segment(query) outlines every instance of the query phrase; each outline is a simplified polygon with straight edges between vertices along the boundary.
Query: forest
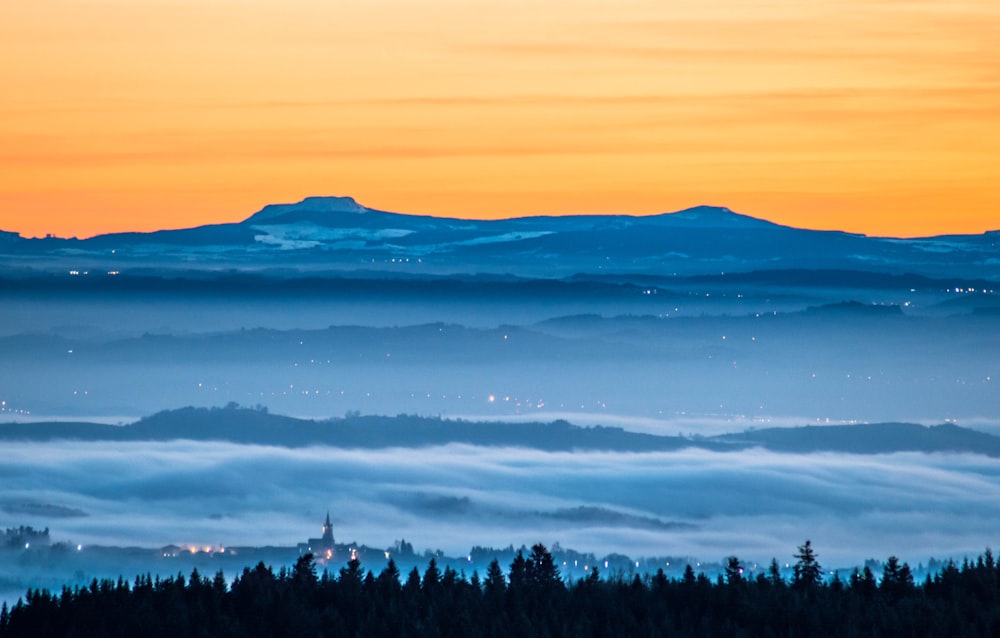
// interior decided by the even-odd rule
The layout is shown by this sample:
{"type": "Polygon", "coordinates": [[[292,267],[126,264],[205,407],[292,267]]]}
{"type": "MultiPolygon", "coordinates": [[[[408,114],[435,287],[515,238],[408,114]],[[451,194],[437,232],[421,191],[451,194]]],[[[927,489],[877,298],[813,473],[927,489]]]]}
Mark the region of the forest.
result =
{"type": "Polygon", "coordinates": [[[195,572],[168,577],[103,580],[57,593],[32,589],[12,607],[0,609],[0,637],[45,636],[248,637],[293,636],[355,637],[581,636],[778,637],[811,636],[1000,636],[1000,567],[989,549],[976,559],[950,563],[918,584],[909,566],[890,555],[878,576],[867,567],[855,571],[846,579],[827,577],[809,540],[797,548],[791,578],[784,578],[777,562],[752,578],[735,555],[726,559],[724,572],[712,579],[688,566],[681,578],[667,578],[662,571],[643,578],[601,573],[595,567],[587,577],[567,583],[547,548],[540,544],[516,555],[506,571],[494,559],[485,575],[461,573],[430,560],[422,574],[415,568],[404,576],[392,561],[377,575],[353,559],[334,573],[320,570],[310,553],[277,572],[261,563],[230,580],[220,571],[211,578],[195,572]]]}

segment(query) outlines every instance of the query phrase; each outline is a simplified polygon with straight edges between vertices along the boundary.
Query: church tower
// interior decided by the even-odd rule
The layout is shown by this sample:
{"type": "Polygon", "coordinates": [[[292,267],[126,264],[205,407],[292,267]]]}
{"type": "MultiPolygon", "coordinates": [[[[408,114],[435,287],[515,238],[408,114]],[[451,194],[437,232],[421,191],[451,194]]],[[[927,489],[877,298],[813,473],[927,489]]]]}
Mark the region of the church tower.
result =
{"type": "Polygon", "coordinates": [[[301,556],[307,553],[315,554],[319,559],[332,560],[336,548],[330,516],[328,510],[322,529],[322,535],[318,538],[309,538],[306,543],[298,543],[298,549],[301,556]]]}
{"type": "Polygon", "coordinates": [[[322,528],[322,535],[321,539],[323,548],[332,548],[334,545],[334,540],[332,527],[330,519],[329,512],[327,512],[325,522],[322,528]]]}

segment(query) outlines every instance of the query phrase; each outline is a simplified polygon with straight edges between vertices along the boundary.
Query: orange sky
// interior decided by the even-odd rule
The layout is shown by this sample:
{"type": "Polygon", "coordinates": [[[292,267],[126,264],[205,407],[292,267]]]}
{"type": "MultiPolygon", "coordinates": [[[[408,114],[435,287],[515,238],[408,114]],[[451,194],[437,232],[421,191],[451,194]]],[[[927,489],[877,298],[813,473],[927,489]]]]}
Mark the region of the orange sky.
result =
{"type": "Polygon", "coordinates": [[[1000,229],[1000,10],[997,0],[716,0],[34,0],[0,5],[0,229],[63,236],[187,226],[243,219],[267,203],[295,201],[310,195],[351,195],[370,208],[471,218],[570,213],[656,213],[707,203],[792,225],[905,236],[1000,229]]]}

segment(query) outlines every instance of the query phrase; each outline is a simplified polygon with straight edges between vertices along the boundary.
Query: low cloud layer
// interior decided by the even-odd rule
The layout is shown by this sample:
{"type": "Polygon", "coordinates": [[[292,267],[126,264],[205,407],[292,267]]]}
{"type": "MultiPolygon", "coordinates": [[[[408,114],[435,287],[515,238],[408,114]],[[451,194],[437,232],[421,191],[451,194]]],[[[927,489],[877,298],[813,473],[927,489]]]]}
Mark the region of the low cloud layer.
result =
{"type": "Polygon", "coordinates": [[[404,537],[418,549],[433,548],[458,556],[474,545],[501,546],[541,541],[601,554],[614,551],[634,555],[687,555],[711,561],[733,553],[750,560],[789,560],[796,546],[809,537],[830,566],[896,554],[915,563],[928,558],[979,552],[996,541],[996,522],[1000,516],[1000,460],[972,455],[912,454],[861,456],[835,454],[789,455],[753,450],[733,454],[691,450],[666,453],[561,453],[453,445],[417,450],[345,450],[321,447],[302,449],[177,441],[166,443],[6,443],[0,467],[0,520],[5,525],[51,526],[53,539],[76,543],[157,546],[175,543],[242,545],[292,545],[314,535],[329,508],[338,539],[385,547],[404,537]]]}

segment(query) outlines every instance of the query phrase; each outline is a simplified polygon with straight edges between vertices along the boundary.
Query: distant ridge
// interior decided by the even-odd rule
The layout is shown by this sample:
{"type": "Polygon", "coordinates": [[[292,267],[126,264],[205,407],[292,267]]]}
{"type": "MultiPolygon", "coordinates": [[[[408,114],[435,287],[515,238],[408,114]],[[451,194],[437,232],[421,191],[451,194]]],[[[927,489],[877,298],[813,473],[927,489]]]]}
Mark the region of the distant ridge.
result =
{"type": "Polygon", "coordinates": [[[781,453],[835,452],[866,455],[905,452],[936,453],[963,453],[1000,457],[1000,437],[951,424],[932,426],[904,423],[813,426],[762,429],[704,437],[665,436],[632,432],[616,427],[579,427],[562,420],[545,423],[474,422],[414,416],[355,416],[317,421],[270,414],[262,410],[230,406],[223,408],[184,408],[157,413],[130,425],[118,426],[82,422],[72,423],[0,423],[0,440],[163,441],[176,440],[217,441],[295,447],[322,445],[341,448],[415,448],[459,443],[480,446],[523,447],[549,451],[594,450],[648,452],[698,448],[724,452],[761,448],[781,453]]]}
{"type": "Polygon", "coordinates": [[[974,453],[994,457],[1000,456],[1000,437],[951,424],[928,426],[906,423],[882,423],[876,424],[807,426],[788,428],[770,428],[717,436],[712,439],[740,445],[760,446],[776,452],[820,452],[827,451],[857,454],[882,454],[896,452],[921,452],[925,453],[948,452],[974,453]]]}
{"type": "Polygon", "coordinates": [[[102,273],[146,269],[166,270],[199,268],[203,270],[372,271],[415,274],[506,274],[527,277],[564,277],[577,274],[705,275],[760,270],[853,270],[938,277],[961,276],[1000,280],[1000,261],[997,257],[997,233],[917,239],[880,238],[835,231],[815,231],[784,226],[715,206],[698,206],[675,212],[644,216],[626,215],[513,216],[494,220],[460,219],[377,211],[346,197],[310,197],[296,203],[269,205],[240,222],[143,233],[116,233],[85,239],[28,239],[0,233],[0,264],[44,270],[102,273]]]}

